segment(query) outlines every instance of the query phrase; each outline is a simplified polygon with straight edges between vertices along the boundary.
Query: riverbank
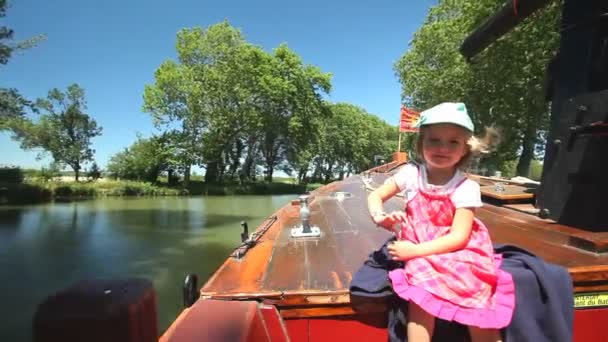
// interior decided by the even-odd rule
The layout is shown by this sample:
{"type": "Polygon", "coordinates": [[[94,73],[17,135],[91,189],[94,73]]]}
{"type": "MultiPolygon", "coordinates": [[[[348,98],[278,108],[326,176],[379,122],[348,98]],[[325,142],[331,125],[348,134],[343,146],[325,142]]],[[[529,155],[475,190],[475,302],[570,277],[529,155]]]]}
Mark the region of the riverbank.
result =
{"type": "Polygon", "coordinates": [[[319,186],[319,184],[294,184],[287,182],[267,182],[208,184],[204,182],[195,180],[191,181],[188,187],[184,189],[181,185],[171,186],[161,182],[155,184],[146,182],[115,180],[103,178],[93,181],[87,181],[77,182],[61,178],[59,179],[45,182],[34,179],[26,180],[21,183],[0,182],[0,204],[18,204],[41,203],[57,200],[61,201],[116,196],[187,196],[210,195],[266,195],[299,194],[310,191],[319,186]]]}

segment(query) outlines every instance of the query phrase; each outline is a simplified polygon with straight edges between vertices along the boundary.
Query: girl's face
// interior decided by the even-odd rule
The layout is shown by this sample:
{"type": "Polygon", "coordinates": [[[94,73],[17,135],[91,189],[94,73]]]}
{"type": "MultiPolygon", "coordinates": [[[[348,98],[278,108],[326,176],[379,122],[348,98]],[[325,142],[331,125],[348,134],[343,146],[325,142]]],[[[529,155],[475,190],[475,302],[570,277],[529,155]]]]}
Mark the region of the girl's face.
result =
{"type": "Polygon", "coordinates": [[[454,168],[459,161],[467,154],[469,148],[466,141],[470,138],[467,130],[456,125],[450,124],[435,124],[424,128],[422,143],[422,147],[423,157],[427,165],[432,168],[441,169],[454,168]]]}

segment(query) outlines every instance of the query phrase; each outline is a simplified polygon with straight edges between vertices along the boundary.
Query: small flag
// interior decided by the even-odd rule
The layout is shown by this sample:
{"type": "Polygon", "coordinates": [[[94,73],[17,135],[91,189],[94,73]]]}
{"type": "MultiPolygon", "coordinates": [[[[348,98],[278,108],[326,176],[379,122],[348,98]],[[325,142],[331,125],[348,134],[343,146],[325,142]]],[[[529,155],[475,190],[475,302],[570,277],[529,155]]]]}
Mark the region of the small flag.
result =
{"type": "Polygon", "coordinates": [[[414,126],[419,119],[420,113],[417,112],[404,106],[401,107],[400,127],[399,132],[418,132],[418,128],[414,128],[414,126]]]}

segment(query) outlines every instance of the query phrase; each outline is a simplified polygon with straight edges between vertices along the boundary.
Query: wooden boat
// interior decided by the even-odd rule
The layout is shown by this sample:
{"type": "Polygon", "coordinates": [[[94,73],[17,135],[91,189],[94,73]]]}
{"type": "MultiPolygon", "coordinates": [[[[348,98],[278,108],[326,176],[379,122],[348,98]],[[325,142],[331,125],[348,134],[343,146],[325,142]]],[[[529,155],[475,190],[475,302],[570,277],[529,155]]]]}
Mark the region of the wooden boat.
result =
{"type": "MultiPolygon", "coordinates": [[[[349,285],[355,273],[373,250],[382,245],[390,233],[377,228],[369,217],[366,201],[369,190],[384,182],[405,159],[404,153],[397,153],[391,163],[322,187],[309,195],[310,223],[319,227],[320,237],[294,238],[290,231],[300,224],[300,201],[289,203],[264,222],[253,235],[255,242],[237,248],[200,290],[200,299],[184,310],[159,340],[164,341],[300,341],[387,340],[386,301],[354,302],[349,294],[349,285]]],[[[584,74],[600,62],[606,70],[606,55],[597,53],[598,40],[606,41],[606,30],[592,24],[573,28],[593,16],[603,20],[607,5],[598,0],[565,0],[562,23],[571,30],[562,32],[558,72],[554,86],[552,123],[541,187],[491,177],[471,176],[480,183],[485,204],[476,214],[488,227],[494,242],[516,245],[532,252],[546,261],[567,268],[571,277],[575,296],[574,341],[607,341],[603,326],[608,323],[608,228],[605,211],[606,177],[596,178],[592,184],[572,181],[573,174],[595,177],[606,170],[606,122],[608,110],[608,94],[605,90],[582,85],[575,72],[584,74]],[[558,149],[578,131],[592,136],[566,149],[558,149]],[[586,106],[588,113],[581,118],[580,106],[586,106]]],[[[508,1],[500,11],[469,36],[460,49],[469,59],[548,1],[544,0],[508,1]]],[[[395,198],[385,203],[387,210],[403,208],[403,199],[395,198]]],[[[608,74],[604,71],[603,86],[608,89],[608,74]]]]}
{"type": "MultiPolygon", "coordinates": [[[[310,199],[311,223],[321,228],[321,237],[300,239],[291,237],[291,229],[300,224],[298,200],[287,204],[260,226],[257,243],[245,252],[242,248],[235,251],[200,290],[200,298],[192,307],[185,309],[162,337],[160,341],[217,341],[232,340],[263,341],[323,341],[352,339],[357,340],[387,340],[386,302],[351,303],[349,292],[349,285],[353,275],[368,257],[369,252],[378,248],[391,234],[376,227],[369,217],[365,200],[370,190],[388,178],[392,172],[370,172],[330,184],[313,192],[310,199]],[[239,250],[244,254],[240,257],[236,257],[239,250]]],[[[596,326],[600,322],[608,322],[608,308],[588,308],[587,304],[595,300],[598,306],[608,305],[606,294],[595,292],[608,290],[608,241],[608,233],[593,233],[566,226],[500,205],[487,204],[476,213],[487,225],[495,242],[513,244],[532,251],[547,261],[567,267],[570,272],[576,295],[591,293],[575,312],[575,341],[601,341],[606,334],[596,326]]],[[[391,210],[403,207],[403,199],[395,198],[384,204],[391,210]]],[[[518,203],[523,208],[531,203],[518,203]]]]}

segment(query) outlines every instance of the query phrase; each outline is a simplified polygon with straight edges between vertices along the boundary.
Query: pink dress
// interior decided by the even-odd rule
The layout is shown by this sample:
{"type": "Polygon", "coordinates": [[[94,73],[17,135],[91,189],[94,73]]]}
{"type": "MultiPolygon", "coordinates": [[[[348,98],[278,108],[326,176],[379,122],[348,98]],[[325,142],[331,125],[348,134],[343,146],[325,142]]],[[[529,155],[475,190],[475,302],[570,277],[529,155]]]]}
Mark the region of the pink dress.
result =
{"type": "MultiPolygon", "coordinates": [[[[389,275],[395,292],[405,300],[412,301],[435,317],[477,327],[498,329],[506,327],[510,323],[515,303],[515,290],[511,275],[499,268],[502,259],[501,255],[494,254],[488,231],[482,222],[475,217],[470,239],[463,249],[448,253],[415,258],[406,261],[404,268],[391,271],[389,275]]],[[[432,240],[449,233],[456,208],[449,197],[453,191],[442,194],[434,194],[423,191],[420,173],[419,171],[416,193],[407,203],[406,212],[410,224],[402,226],[397,238],[419,243],[432,240]]]]}

